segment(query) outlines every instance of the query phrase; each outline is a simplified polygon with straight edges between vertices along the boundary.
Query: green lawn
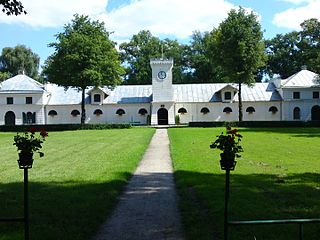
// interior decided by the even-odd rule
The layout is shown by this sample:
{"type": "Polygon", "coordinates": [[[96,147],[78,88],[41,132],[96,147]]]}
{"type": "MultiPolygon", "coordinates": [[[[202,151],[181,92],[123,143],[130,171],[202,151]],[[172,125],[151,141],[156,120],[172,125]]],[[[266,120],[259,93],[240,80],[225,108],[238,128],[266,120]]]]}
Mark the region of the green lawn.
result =
{"type": "MultiPolygon", "coordinates": [[[[116,198],[142,157],[154,132],[152,128],[134,128],[119,130],[94,130],[51,132],[44,145],[43,151],[46,155],[42,158],[35,157],[34,167],[29,171],[30,189],[30,240],[55,240],[60,239],[67,240],[90,239],[96,232],[100,225],[106,218],[115,203],[116,198]]],[[[23,216],[23,170],[19,170],[17,164],[17,153],[15,148],[12,144],[14,133],[0,133],[0,150],[1,156],[0,179],[0,217],[23,216]]],[[[23,223],[6,223],[0,222],[0,240],[7,240],[23,239],[23,223]]]]}
{"type": "MultiPolygon", "coordinates": [[[[269,129],[240,129],[240,133],[244,136],[242,143],[244,152],[238,161],[235,171],[231,173],[230,219],[235,220],[306,218],[320,218],[320,128],[305,128],[269,129]]],[[[224,188],[225,172],[219,169],[219,151],[208,147],[225,128],[177,128],[168,130],[171,143],[171,152],[174,163],[175,177],[180,199],[180,207],[185,228],[188,239],[222,239],[223,233],[224,188]]],[[[278,226],[271,225],[267,226],[235,226],[230,228],[230,239],[243,240],[253,239],[262,240],[279,240],[298,239],[298,225],[284,225],[278,226]]],[[[320,224],[314,224],[304,226],[304,240],[319,239],[320,233],[320,224]]]]}

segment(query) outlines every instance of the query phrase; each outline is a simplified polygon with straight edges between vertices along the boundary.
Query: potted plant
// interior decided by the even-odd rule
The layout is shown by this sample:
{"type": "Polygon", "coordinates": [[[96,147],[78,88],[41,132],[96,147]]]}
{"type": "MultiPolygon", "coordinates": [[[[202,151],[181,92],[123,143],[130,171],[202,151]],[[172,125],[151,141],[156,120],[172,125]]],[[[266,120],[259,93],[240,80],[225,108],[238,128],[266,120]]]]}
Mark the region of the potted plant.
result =
{"type": "Polygon", "coordinates": [[[231,127],[227,127],[226,129],[226,133],[224,135],[223,131],[220,135],[218,135],[216,140],[210,145],[210,148],[216,148],[222,151],[220,155],[221,159],[220,161],[221,169],[224,170],[234,170],[236,163],[235,158],[237,158],[241,157],[240,152],[243,152],[243,148],[240,145],[242,135],[239,134],[237,129],[231,129],[231,127]]]}
{"type": "Polygon", "coordinates": [[[30,131],[25,132],[22,134],[17,133],[17,134],[18,135],[14,136],[14,141],[13,145],[17,146],[17,150],[19,155],[18,163],[20,169],[28,168],[32,168],[33,160],[33,155],[35,152],[39,153],[40,157],[44,157],[44,153],[39,150],[42,148],[42,144],[45,140],[45,136],[46,138],[49,134],[44,130],[43,129],[39,131],[39,135],[36,135],[37,130],[34,128],[32,128],[28,130],[30,131]]]}

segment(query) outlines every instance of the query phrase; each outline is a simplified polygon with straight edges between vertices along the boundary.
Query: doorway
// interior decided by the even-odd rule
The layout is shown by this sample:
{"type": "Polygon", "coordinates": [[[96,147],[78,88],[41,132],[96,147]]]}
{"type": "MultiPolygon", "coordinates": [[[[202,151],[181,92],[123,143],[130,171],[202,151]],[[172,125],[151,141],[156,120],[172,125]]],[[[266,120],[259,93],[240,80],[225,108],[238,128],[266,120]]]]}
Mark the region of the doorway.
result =
{"type": "Polygon", "coordinates": [[[312,107],[311,112],[311,120],[320,121],[320,106],[316,105],[312,107]]]}
{"type": "Polygon", "coordinates": [[[15,124],[15,116],[14,112],[10,111],[8,111],[5,115],[5,125],[14,126],[15,124]]]}
{"type": "Polygon", "coordinates": [[[158,123],[158,125],[168,125],[168,110],[164,108],[160,108],[157,113],[158,123]]]}

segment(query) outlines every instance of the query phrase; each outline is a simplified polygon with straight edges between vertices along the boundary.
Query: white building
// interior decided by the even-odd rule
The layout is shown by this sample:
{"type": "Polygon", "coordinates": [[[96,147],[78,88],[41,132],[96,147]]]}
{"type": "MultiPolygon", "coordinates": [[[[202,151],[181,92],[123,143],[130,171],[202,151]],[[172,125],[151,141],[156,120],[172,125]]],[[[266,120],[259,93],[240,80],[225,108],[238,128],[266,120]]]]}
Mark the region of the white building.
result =
{"type": "MultiPolygon", "coordinates": [[[[149,117],[152,125],[175,124],[175,118],[178,114],[181,123],[196,122],[231,121],[238,121],[238,93],[237,84],[218,83],[206,84],[172,84],[172,75],[173,59],[152,59],[150,62],[152,70],[152,85],[121,86],[111,89],[107,87],[92,88],[87,89],[85,102],[86,114],[86,123],[122,123],[147,124],[149,117]]],[[[81,93],[73,88],[65,89],[54,84],[42,84],[24,75],[18,75],[0,83],[0,125],[45,124],[67,124],[80,123],[81,101],[81,93]]],[[[252,88],[244,85],[242,89],[243,109],[243,121],[299,121],[320,120],[320,106],[319,95],[320,89],[316,74],[307,70],[303,70],[284,80],[277,79],[267,83],[256,83],[252,88]]]]}

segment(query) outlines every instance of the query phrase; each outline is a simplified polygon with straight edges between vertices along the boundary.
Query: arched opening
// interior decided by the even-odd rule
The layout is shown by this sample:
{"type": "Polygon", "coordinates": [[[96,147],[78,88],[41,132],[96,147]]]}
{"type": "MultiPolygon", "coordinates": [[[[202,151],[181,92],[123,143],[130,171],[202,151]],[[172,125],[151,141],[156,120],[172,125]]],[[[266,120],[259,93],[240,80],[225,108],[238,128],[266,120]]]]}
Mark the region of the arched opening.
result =
{"type": "Polygon", "coordinates": [[[168,110],[164,108],[160,108],[157,113],[158,123],[158,125],[168,125],[168,110]]]}
{"type": "Polygon", "coordinates": [[[274,114],[278,111],[277,107],[273,106],[272,105],[269,109],[269,112],[272,112],[274,114]]]}
{"type": "Polygon", "coordinates": [[[14,112],[10,111],[8,111],[5,115],[5,125],[14,126],[15,124],[15,116],[14,112]]]}
{"type": "Polygon", "coordinates": [[[54,110],[50,110],[48,113],[49,116],[53,117],[57,115],[57,112],[54,110]]]}
{"type": "Polygon", "coordinates": [[[254,111],[255,113],[255,111],[254,107],[251,106],[247,108],[246,111],[247,112],[250,114],[252,114],[254,111]]]}
{"type": "Polygon", "coordinates": [[[301,118],[300,113],[300,108],[299,107],[295,107],[293,111],[293,119],[296,120],[300,120],[300,116],[301,118]]]}
{"type": "Polygon", "coordinates": [[[148,113],[146,109],[144,108],[140,108],[142,109],[139,109],[138,113],[143,116],[147,114],[148,113]]]}
{"type": "Polygon", "coordinates": [[[100,109],[96,109],[94,112],[94,114],[98,116],[103,114],[102,110],[100,109]]]}
{"type": "Polygon", "coordinates": [[[121,116],[126,113],[125,112],[123,109],[119,109],[116,111],[116,115],[117,113],[120,117],[121,116]]]}
{"type": "Polygon", "coordinates": [[[182,109],[181,107],[178,111],[178,113],[183,114],[187,113],[187,110],[186,109],[182,107],[182,109]]]}
{"type": "Polygon", "coordinates": [[[80,113],[78,110],[77,110],[72,110],[71,115],[75,117],[81,114],[80,113]]]}
{"type": "Polygon", "coordinates": [[[311,112],[311,120],[320,121],[320,106],[316,105],[312,107],[311,112]]]}
{"type": "Polygon", "coordinates": [[[232,109],[229,107],[227,107],[223,109],[223,113],[224,111],[227,115],[228,114],[232,112],[232,109]]]}
{"type": "Polygon", "coordinates": [[[210,112],[210,111],[207,107],[203,107],[200,111],[201,113],[206,114],[210,112]]]}

